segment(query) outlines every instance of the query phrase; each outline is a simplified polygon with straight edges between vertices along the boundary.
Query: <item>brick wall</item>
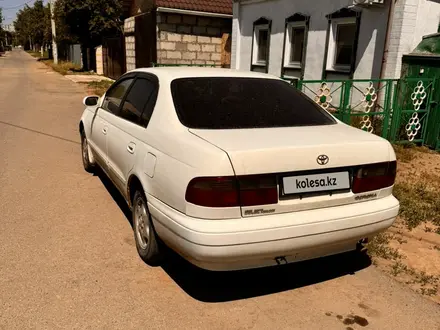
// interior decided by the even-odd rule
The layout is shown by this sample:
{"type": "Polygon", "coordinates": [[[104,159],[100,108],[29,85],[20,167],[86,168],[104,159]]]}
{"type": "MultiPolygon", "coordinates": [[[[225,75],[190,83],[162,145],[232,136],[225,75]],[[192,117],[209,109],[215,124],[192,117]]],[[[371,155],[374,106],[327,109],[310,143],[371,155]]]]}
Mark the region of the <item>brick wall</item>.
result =
{"type": "Polygon", "coordinates": [[[401,58],[403,54],[411,51],[412,35],[414,32],[416,22],[418,6],[418,0],[407,0],[396,2],[393,17],[391,31],[389,39],[388,53],[386,55],[386,61],[384,70],[385,72],[385,77],[390,78],[399,78],[400,76],[401,58]]]}
{"type": "MultiPolygon", "coordinates": [[[[136,69],[136,64],[135,41],[135,36],[133,35],[128,35],[125,37],[126,57],[126,67],[127,71],[130,71],[136,69]]],[[[133,34],[135,31],[135,18],[133,17],[129,17],[131,18],[126,19],[124,23],[124,33],[127,34],[133,34]]]]}
{"type": "Polygon", "coordinates": [[[236,69],[239,67],[239,56],[240,46],[239,44],[240,40],[239,19],[240,3],[238,2],[233,2],[233,18],[232,31],[231,60],[231,68],[236,69]]]}
{"type": "Polygon", "coordinates": [[[100,46],[96,48],[96,72],[98,75],[102,75],[104,74],[103,57],[103,48],[104,47],[100,46]]]}
{"type": "Polygon", "coordinates": [[[157,13],[157,63],[164,64],[213,64],[217,66],[221,66],[222,44],[222,37],[224,33],[230,34],[232,27],[232,20],[227,18],[207,17],[188,15],[180,15],[165,13],[157,13]]]}
{"type": "Polygon", "coordinates": [[[440,5],[438,2],[425,0],[403,0],[397,2],[395,6],[389,43],[385,66],[385,78],[399,78],[401,74],[401,64],[402,55],[409,53],[415,48],[425,35],[437,32],[440,14],[440,5]]]}
{"type": "Polygon", "coordinates": [[[136,69],[136,62],[135,43],[135,37],[133,36],[127,36],[125,37],[126,49],[126,63],[127,71],[130,71],[136,69]]]}

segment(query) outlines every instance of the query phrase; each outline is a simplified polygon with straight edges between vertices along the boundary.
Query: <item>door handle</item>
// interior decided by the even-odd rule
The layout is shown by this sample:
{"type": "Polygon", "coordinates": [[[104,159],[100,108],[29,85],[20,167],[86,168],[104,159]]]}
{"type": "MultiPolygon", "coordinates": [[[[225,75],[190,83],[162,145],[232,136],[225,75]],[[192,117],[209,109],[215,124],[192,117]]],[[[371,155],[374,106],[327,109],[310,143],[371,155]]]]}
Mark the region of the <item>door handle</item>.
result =
{"type": "Polygon", "coordinates": [[[127,151],[132,154],[134,154],[135,149],[135,145],[134,143],[130,143],[127,147],[127,151]]]}
{"type": "Polygon", "coordinates": [[[102,129],[102,132],[105,136],[107,133],[107,128],[106,127],[102,129]]]}

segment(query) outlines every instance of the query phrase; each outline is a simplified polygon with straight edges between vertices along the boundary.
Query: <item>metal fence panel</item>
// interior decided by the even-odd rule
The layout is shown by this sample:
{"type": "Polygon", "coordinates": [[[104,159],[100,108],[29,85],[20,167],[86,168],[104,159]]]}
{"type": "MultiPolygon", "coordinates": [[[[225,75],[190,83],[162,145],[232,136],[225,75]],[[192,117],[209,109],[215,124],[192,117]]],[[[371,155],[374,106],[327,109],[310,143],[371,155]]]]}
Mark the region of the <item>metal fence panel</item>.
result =
{"type": "MultiPolygon", "coordinates": [[[[428,120],[440,120],[435,116],[430,114],[435,83],[435,78],[407,78],[405,79],[391,79],[365,80],[361,79],[349,80],[292,80],[292,85],[299,89],[323,108],[345,123],[363,130],[383,137],[395,143],[425,143],[428,133],[427,128],[438,127],[440,123],[428,123],[428,120]]],[[[432,147],[440,148],[440,140],[436,142],[432,147]]]]}

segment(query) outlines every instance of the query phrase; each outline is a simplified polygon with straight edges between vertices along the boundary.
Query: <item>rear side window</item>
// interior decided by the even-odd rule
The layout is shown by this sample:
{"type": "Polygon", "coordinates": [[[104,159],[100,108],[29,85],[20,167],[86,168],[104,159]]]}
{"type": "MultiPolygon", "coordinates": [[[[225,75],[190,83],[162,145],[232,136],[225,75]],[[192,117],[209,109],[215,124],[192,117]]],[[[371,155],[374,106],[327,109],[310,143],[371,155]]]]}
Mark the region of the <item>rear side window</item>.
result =
{"type": "Polygon", "coordinates": [[[327,125],[336,124],[335,120],[326,112],[310,99],[289,84],[281,80],[252,78],[214,77],[201,77],[197,78],[183,78],[172,81],[171,90],[177,114],[182,124],[189,128],[214,129],[264,128],[327,125]]]}
{"type": "Polygon", "coordinates": [[[153,83],[146,79],[139,78],[135,81],[126,98],[122,108],[118,116],[134,123],[139,123],[139,120],[155,88],[153,83]]]}

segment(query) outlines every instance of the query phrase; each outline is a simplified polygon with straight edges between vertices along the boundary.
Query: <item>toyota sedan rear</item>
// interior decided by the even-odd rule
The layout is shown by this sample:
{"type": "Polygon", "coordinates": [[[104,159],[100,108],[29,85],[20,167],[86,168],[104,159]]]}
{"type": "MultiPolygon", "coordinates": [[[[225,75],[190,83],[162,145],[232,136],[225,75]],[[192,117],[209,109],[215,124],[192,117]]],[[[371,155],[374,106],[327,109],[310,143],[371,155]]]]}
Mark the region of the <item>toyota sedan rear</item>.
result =
{"type": "Polygon", "coordinates": [[[396,158],[390,143],[381,138],[343,124],[296,89],[280,79],[264,74],[217,69],[155,68],[136,70],[121,77],[97,103],[89,100],[81,122],[85,165],[102,167],[122,193],[133,211],[134,235],[139,254],[148,263],[153,264],[160,260],[164,243],[196,266],[211,270],[233,270],[283,264],[355,250],[358,244],[391,226],[398,213],[399,204],[392,194],[396,171],[396,158]],[[105,141],[93,127],[97,121],[107,126],[105,141]],[[144,78],[153,82],[148,91],[135,84],[144,78]],[[105,150],[98,146],[104,142],[105,150]],[[137,88],[137,96],[132,91],[137,88]]]}

